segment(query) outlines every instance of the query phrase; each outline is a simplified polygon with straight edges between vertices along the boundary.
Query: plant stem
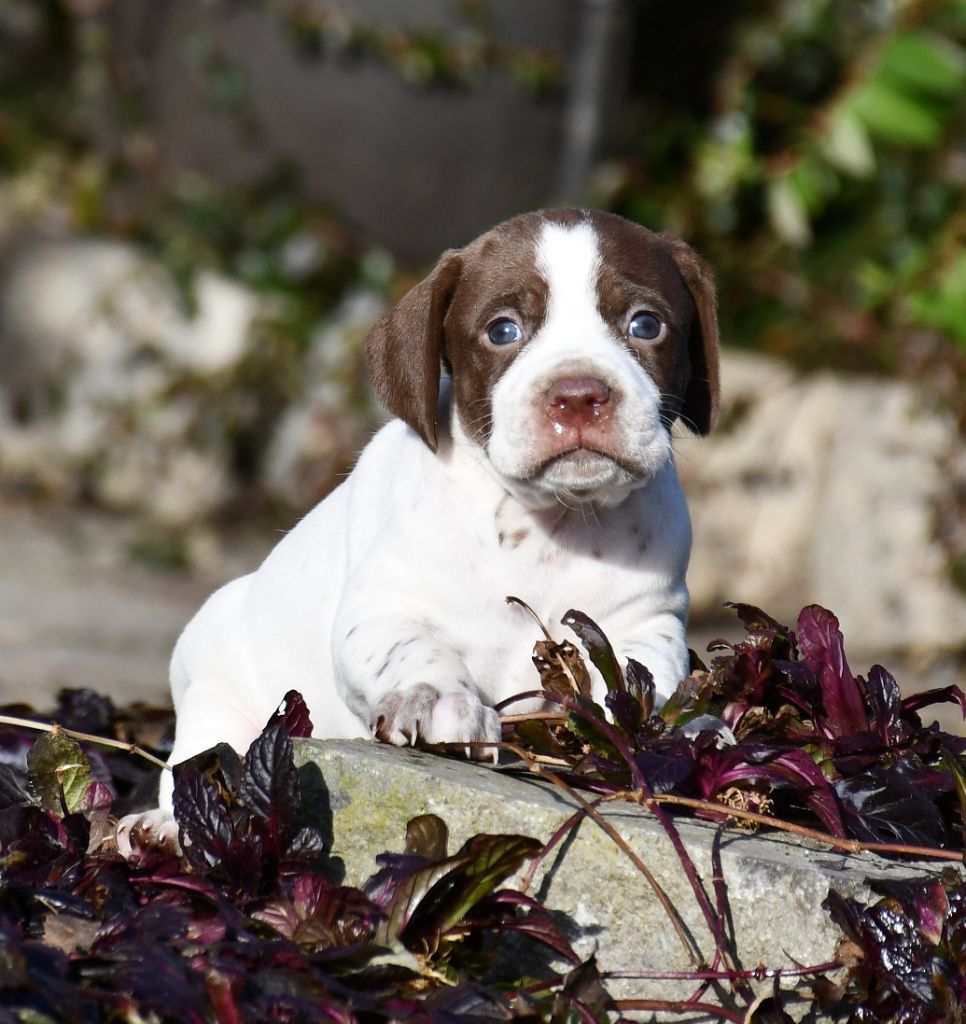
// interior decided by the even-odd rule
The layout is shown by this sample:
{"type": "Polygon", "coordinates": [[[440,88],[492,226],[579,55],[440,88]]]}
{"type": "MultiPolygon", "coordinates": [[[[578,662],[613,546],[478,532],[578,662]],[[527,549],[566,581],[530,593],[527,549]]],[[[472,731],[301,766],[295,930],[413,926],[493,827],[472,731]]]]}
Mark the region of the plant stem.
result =
{"type": "Polygon", "coordinates": [[[502,744],[503,748],[507,749],[516,754],[530,769],[534,774],[545,778],[558,788],[579,805],[582,811],[588,816],[612,839],[631,861],[648,882],[669,918],[689,958],[694,964],[700,964],[703,958],[700,950],[688,933],[680,916],[666,892],[649,869],[621,835],[600,813],[594,804],[584,799],[578,792],[568,785],[557,775],[540,764],[534,763],[525,751],[513,744],[502,744]]]}
{"type": "MultiPolygon", "coordinates": [[[[559,827],[545,844],[541,850],[532,860],[526,874],[521,881],[519,889],[523,894],[527,892],[540,865],[552,850],[570,831],[575,829],[586,816],[586,812],[581,807],[559,827]]],[[[601,797],[592,802],[592,806],[598,806],[601,797]]]]}
{"type": "MultiPolygon", "coordinates": [[[[723,963],[730,969],[737,969],[728,950],[723,919],[716,914],[706,893],[696,867],[682,840],[679,832],[670,817],[658,804],[650,807],[664,830],[678,857],[723,963]]],[[[565,701],[563,706],[573,713],[590,721],[617,749],[626,762],[642,793],[650,797],[650,787],[622,736],[607,722],[589,714],[577,702],[565,701]]],[[[740,993],[749,1004],[754,999],[744,985],[740,993]]]]}
{"type": "Polygon", "coordinates": [[[819,830],[787,822],[760,813],[733,807],[727,804],[668,794],[648,795],[642,793],[637,799],[642,805],[653,810],[655,805],[664,804],[678,805],[721,815],[734,819],[746,820],[819,841],[826,845],[852,853],[867,851],[878,853],[894,853],[953,862],[962,862],[963,854],[955,851],[901,844],[866,842],[837,837],[819,830]]]}
{"type": "Polygon", "coordinates": [[[688,1013],[693,1014],[702,1013],[722,1020],[734,1022],[740,1024],[746,1019],[744,1014],[722,1008],[713,1004],[654,999],[625,999],[614,1001],[614,1006],[618,1011],[642,1010],[662,1011],[680,1014],[688,1013]]]}
{"type": "Polygon", "coordinates": [[[65,728],[56,723],[44,723],[12,716],[0,715],[0,725],[7,725],[34,731],[48,732],[55,734],[62,734],[80,742],[87,742],[120,750],[139,756],[160,768],[170,770],[170,765],[136,744],[85,733],[65,728]]]}
{"type": "Polygon", "coordinates": [[[700,969],[675,971],[614,971],[602,972],[601,977],[607,979],[644,980],[690,980],[694,979],[727,980],[737,977],[758,981],[775,978],[796,977],[825,973],[843,967],[840,961],[829,961],[821,964],[804,967],[782,968],[771,968],[760,966],[753,969],[733,971],[704,970],[700,969]]]}

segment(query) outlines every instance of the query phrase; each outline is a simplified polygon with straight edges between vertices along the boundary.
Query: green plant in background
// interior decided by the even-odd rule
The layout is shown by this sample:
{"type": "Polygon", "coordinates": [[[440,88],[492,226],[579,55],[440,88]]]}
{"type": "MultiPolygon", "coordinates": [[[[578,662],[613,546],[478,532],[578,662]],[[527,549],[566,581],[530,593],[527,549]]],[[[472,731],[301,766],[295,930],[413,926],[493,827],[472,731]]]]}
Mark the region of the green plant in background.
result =
{"type": "Polygon", "coordinates": [[[642,97],[635,119],[637,148],[601,176],[602,199],[634,219],[683,232],[705,250],[720,273],[726,337],[734,344],[776,352],[804,364],[904,372],[920,365],[924,353],[959,366],[955,387],[960,389],[966,341],[966,268],[962,256],[966,217],[966,9],[963,0],[861,3],[815,0],[805,3],[739,4],[715,53],[707,107],[668,107],[642,97]]]}

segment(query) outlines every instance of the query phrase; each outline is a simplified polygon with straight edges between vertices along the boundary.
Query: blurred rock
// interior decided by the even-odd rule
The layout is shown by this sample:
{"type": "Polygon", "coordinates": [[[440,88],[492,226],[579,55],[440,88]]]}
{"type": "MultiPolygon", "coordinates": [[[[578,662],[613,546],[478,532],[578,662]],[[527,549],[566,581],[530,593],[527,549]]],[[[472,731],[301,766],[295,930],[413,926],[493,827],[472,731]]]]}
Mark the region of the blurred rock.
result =
{"type": "Polygon", "coordinates": [[[103,240],[37,241],[10,253],[0,299],[0,356],[6,369],[0,384],[0,478],[6,486],[62,498],[89,497],[109,509],[137,512],[163,526],[176,527],[203,518],[224,502],[232,491],[231,442],[212,404],[231,402],[230,379],[257,340],[258,302],[252,294],[227,279],[203,270],[196,279],[192,312],[163,268],[131,247],[103,240]]]}
{"type": "Polygon", "coordinates": [[[374,401],[358,409],[358,360],[347,359],[347,353],[361,352],[371,326],[385,311],[386,299],[366,289],[348,294],[329,320],[316,334],[303,370],[303,378],[307,383],[304,393],[284,412],[275,428],[266,454],[263,483],[269,493],[293,509],[305,510],[314,505],[338,483],[370,436],[372,423],[379,413],[374,401]]]}
{"type": "Polygon", "coordinates": [[[931,407],[927,397],[905,382],[818,374],[801,376],[776,361],[729,352],[723,366],[724,407],[721,428],[708,439],[678,438],[679,467],[692,511],[695,541],[689,578],[695,625],[720,618],[723,601],[756,603],[778,617],[793,621],[802,606],[816,601],[837,613],[850,651],[871,652],[883,660],[894,652],[910,658],[932,660],[966,653],[966,596],[952,585],[947,554],[937,540],[936,511],[960,444],[952,418],[931,407]]]}
{"type": "Polygon", "coordinates": [[[195,541],[209,550],[191,554],[192,570],[150,567],[131,558],[143,542],[137,521],[68,505],[17,503],[0,501],[0,698],[0,702],[25,701],[40,709],[49,707],[60,687],[90,687],[123,703],[139,700],[168,704],[168,662],[177,635],[210,592],[220,584],[257,566],[274,539],[270,532],[235,532],[229,538],[202,534],[195,541]]]}

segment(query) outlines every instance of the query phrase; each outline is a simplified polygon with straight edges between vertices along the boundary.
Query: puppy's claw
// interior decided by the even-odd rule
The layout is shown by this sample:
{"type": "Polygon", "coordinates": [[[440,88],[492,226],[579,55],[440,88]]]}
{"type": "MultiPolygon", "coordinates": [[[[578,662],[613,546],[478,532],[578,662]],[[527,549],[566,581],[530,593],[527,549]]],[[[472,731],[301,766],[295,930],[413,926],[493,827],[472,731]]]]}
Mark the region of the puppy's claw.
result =
{"type": "Polygon", "coordinates": [[[472,744],[499,742],[502,736],[499,717],[493,709],[483,705],[474,694],[463,690],[444,693],[425,683],[393,690],[380,700],[369,718],[373,734],[378,740],[400,746],[416,746],[420,741],[428,744],[445,743],[463,744],[465,757],[488,761],[496,753],[487,748],[474,749],[472,744]]]}
{"type": "Polygon", "coordinates": [[[179,830],[173,816],[168,812],[158,808],[144,813],[127,815],[119,820],[115,832],[115,838],[118,852],[127,859],[136,858],[150,852],[159,852],[169,855],[180,855],[179,830]]]}

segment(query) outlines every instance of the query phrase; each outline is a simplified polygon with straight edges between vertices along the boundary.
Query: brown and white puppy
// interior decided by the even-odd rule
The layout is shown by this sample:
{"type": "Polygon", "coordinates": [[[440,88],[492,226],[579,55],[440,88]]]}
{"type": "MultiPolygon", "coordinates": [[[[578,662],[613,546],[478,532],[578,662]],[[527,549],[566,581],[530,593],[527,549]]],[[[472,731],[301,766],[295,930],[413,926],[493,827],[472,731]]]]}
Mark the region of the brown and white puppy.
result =
{"type": "MultiPolygon", "coordinates": [[[[666,697],[689,668],[685,639],[690,523],[673,460],[669,429],[678,417],[699,434],[710,430],[718,404],[718,345],[713,284],[705,266],[685,244],[609,214],[571,208],[525,214],[499,225],[460,250],[453,250],[372,329],[367,350],[374,390],[395,416],[367,445],[350,477],[291,531],[257,570],[215,592],[185,629],[173,654],[170,680],[177,714],[174,764],[224,740],[243,752],[290,688],[304,694],[319,737],[374,737],[390,743],[498,741],[501,729],[493,704],[534,687],[532,620],[504,600],[509,593],[525,599],[545,623],[556,624],[572,606],[584,610],[601,624],[622,660],[631,656],[651,669],[659,694],[666,697]]],[[[119,846],[175,837],[169,775],[162,784],[159,811],[126,819],[119,825],[119,846]]]]}

